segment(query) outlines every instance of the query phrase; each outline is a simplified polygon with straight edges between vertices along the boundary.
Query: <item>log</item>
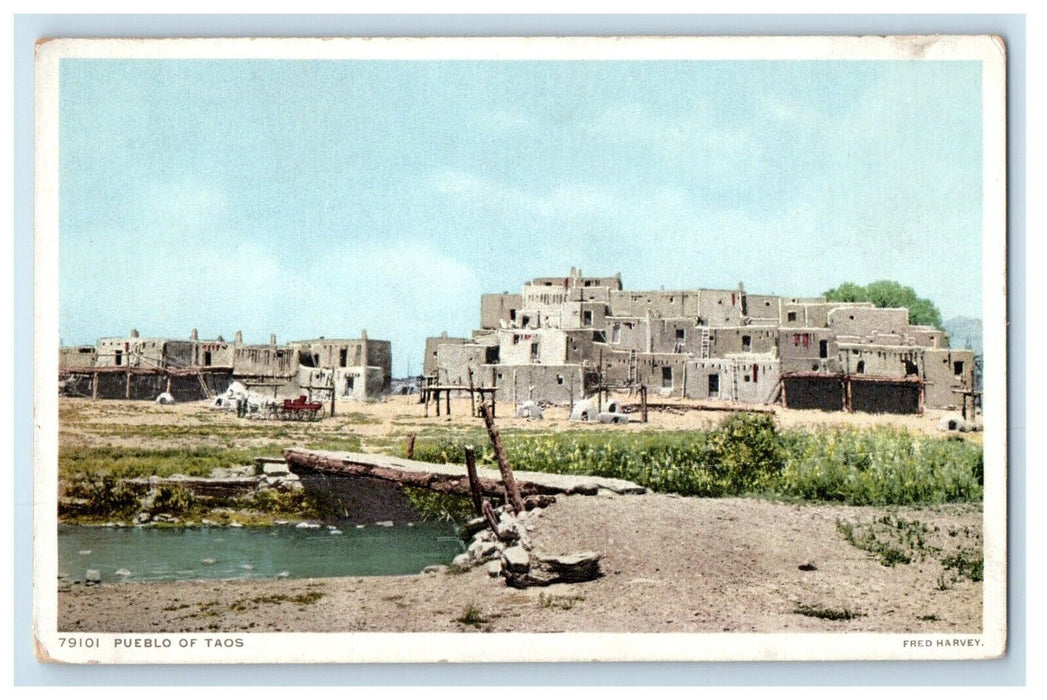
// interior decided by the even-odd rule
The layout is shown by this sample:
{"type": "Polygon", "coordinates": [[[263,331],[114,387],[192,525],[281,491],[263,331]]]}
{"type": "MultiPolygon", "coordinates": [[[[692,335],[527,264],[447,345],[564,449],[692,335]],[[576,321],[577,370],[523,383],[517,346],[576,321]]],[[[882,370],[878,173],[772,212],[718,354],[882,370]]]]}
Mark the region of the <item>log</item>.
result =
{"type": "Polygon", "coordinates": [[[464,448],[467,471],[473,503],[478,515],[484,515],[483,500],[480,488],[478,475],[476,470],[474,449],[470,446],[464,448]]]}
{"type": "Polygon", "coordinates": [[[408,437],[406,451],[406,455],[407,459],[413,459],[416,435],[413,434],[408,437]]]}
{"type": "MultiPolygon", "coordinates": [[[[355,461],[345,455],[341,455],[289,448],[284,453],[287,463],[295,471],[317,472],[345,476],[364,476],[395,483],[401,486],[423,488],[444,493],[472,494],[467,473],[461,475],[428,471],[415,471],[399,467],[355,461]]],[[[476,481],[482,494],[489,497],[500,497],[503,492],[502,482],[497,479],[478,476],[476,481]]],[[[536,485],[528,484],[524,491],[529,495],[533,493],[562,493],[562,490],[540,488],[536,485]]]]}
{"type": "Polygon", "coordinates": [[[502,444],[497,428],[494,423],[493,409],[487,404],[483,403],[480,408],[498,461],[499,468],[505,488],[509,503],[516,515],[524,510],[523,502],[502,444]]]}

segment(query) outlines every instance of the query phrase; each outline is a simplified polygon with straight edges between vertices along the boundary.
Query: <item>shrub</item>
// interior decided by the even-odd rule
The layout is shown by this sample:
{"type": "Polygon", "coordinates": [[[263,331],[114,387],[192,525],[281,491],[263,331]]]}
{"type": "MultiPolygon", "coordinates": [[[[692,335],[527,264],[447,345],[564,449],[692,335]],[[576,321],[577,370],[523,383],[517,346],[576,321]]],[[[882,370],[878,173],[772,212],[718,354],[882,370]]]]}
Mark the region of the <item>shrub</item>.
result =
{"type": "Polygon", "coordinates": [[[183,487],[176,485],[162,485],[157,490],[149,510],[150,514],[165,513],[176,515],[187,513],[194,505],[194,498],[192,493],[183,487]]]}

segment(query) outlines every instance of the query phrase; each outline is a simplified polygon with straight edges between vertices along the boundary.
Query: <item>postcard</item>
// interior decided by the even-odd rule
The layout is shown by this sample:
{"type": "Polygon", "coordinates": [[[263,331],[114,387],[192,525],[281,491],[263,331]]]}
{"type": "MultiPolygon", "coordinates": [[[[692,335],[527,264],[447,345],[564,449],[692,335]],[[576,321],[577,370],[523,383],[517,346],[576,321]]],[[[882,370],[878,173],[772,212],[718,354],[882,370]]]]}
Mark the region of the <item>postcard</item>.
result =
{"type": "Polygon", "coordinates": [[[720,37],[256,39],[55,39],[38,42],[36,64],[34,639],[39,660],[76,663],[200,663],[993,659],[1007,652],[1006,196],[1005,44],[994,36],[897,37],[720,37]]]}

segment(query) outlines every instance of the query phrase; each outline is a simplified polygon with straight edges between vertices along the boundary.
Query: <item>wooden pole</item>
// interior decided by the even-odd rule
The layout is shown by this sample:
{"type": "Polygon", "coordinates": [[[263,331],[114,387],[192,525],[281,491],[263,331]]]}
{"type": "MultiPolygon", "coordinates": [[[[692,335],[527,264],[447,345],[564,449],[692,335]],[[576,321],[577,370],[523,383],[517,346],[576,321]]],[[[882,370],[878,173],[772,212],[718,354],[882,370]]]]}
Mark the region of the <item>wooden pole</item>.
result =
{"type": "Polygon", "coordinates": [[[98,393],[99,379],[98,372],[92,372],[92,399],[96,401],[98,397],[98,393]]]}
{"type": "Polygon", "coordinates": [[[484,418],[486,427],[497,457],[500,471],[510,504],[515,513],[520,513],[525,509],[509,463],[500,439],[500,435],[494,423],[493,407],[483,402],[480,408],[484,418]]]}
{"type": "MultiPolygon", "coordinates": [[[[330,414],[332,417],[335,415],[336,397],[337,386],[336,377],[336,373],[334,369],[332,369],[331,390],[331,401],[330,414]]],[[[366,384],[364,387],[364,395],[366,398],[366,384]]],[[[364,368],[364,373],[366,376],[366,365],[364,368]]]]}
{"type": "Polygon", "coordinates": [[[433,388],[434,393],[436,412],[436,416],[439,417],[441,416],[440,393],[439,389],[433,388]]]}
{"type": "Polygon", "coordinates": [[[125,398],[130,400],[131,395],[132,371],[129,366],[126,376],[125,393],[125,398]]]}
{"type": "Polygon", "coordinates": [[[647,390],[646,384],[641,384],[640,391],[641,404],[642,422],[647,424],[648,420],[647,390]]]}
{"type": "Polygon", "coordinates": [[[474,388],[473,373],[471,366],[467,367],[469,384],[469,388],[471,407],[470,416],[472,417],[476,415],[474,388]]]}
{"type": "Polygon", "coordinates": [[[484,515],[482,495],[475,463],[475,455],[473,446],[465,446],[465,458],[470,490],[474,507],[479,515],[484,515]]]}
{"type": "Polygon", "coordinates": [[[406,451],[406,459],[413,459],[416,436],[413,434],[408,437],[406,451]]]}
{"type": "Polygon", "coordinates": [[[451,390],[448,388],[445,393],[446,406],[446,410],[447,416],[451,416],[451,390]]]}

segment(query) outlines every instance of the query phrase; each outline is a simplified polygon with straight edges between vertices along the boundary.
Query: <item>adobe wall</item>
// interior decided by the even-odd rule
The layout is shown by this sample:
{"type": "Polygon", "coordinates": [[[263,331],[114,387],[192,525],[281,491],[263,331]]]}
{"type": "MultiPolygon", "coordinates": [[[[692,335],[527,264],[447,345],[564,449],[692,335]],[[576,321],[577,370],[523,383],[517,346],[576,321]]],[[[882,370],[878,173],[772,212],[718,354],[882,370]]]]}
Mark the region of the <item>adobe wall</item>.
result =
{"type": "Polygon", "coordinates": [[[710,357],[723,357],[728,354],[749,352],[756,353],[767,353],[776,351],[778,331],[771,327],[738,326],[734,327],[724,327],[710,328],[710,357]],[[744,340],[749,338],[748,347],[744,340]]]}
{"type": "Polygon", "coordinates": [[[423,366],[423,372],[425,376],[430,376],[436,373],[438,368],[437,359],[438,347],[442,345],[459,345],[472,342],[469,338],[455,337],[449,337],[445,333],[438,337],[430,337],[425,339],[425,354],[423,366]]]}
{"type": "Polygon", "coordinates": [[[481,294],[481,321],[480,328],[491,330],[510,325],[516,322],[516,315],[523,305],[522,294],[481,294]]]}
{"type": "Polygon", "coordinates": [[[971,390],[973,386],[973,374],[974,354],[972,350],[947,349],[924,349],[925,407],[936,409],[954,409],[962,406],[962,395],[956,393],[952,390],[971,390]],[[958,367],[958,363],[963,367],[958,367]]]}
{"type": "Polygon", "coordinates": [[[795,327],[779,329],[778,334],[778,351],[781,363],[782,374],[818,372],[840,373],[840,358],[838,342],[830,330],[823,328],[804,328],[795,327]]]}
{"type": "Polygon", "coordinates": [[[772,356],[767,354],[741,357],[698,359],[688,361],[685,391],[687,398],[703,400],[720,400],[759,404],[766,404],[777,398],[780,378],[780,363],[772,356]],[[710,376],[716,377],[715,384],[710,382],[710,376]]]}
{"type": "Polygon", "coordinates": [[[71,369],[89,367],[95,367],[98,352],[94,345],[85,345],[83,346],[61,347],[59,353],[59,367],[62,369],[71,369]]]}
{"type": "Polygon", "coordinates": [[[922,376],[924,372],[925,358],[924,349],[908,346],[840,343],[840,354],[843,371],[848,375],[896,378],[903,378],[907,376],[922,376]]]}
{"type": "Polygon", "coordinates": [[[285,377],[297,373],[298,365],[298,353],[293,349],[269,345],[242,345],[234,349],[233,360],[233,370],[235,374],[257,377],[285,377]]]}
{"type": "Polygon", "coordinates": [[[904,334],[909,327],[908,310],[904,308],[882,308],[848,305],[831,309],[828,314],[828,325],[837,335],[848,336],[869,337],[875,334],[904,334]]]}
{"type": "Polygon", "coordinates": [[[595,370],[577,365],[513,365],[499,364],[486,367],[498,388],[496,396],[499,402],[545,401],[561,405],[569,405],[572,400],[576,401],[595,392],[600,378],[595,370]]]}

